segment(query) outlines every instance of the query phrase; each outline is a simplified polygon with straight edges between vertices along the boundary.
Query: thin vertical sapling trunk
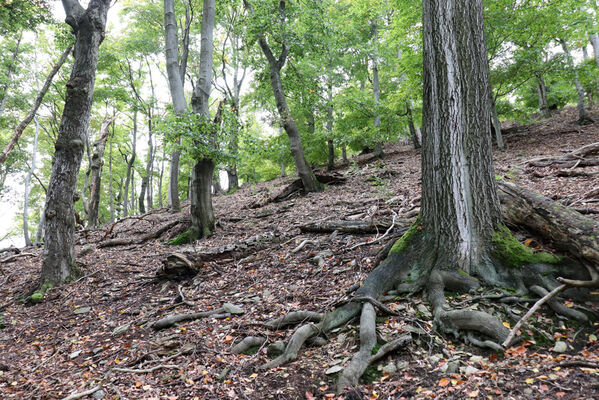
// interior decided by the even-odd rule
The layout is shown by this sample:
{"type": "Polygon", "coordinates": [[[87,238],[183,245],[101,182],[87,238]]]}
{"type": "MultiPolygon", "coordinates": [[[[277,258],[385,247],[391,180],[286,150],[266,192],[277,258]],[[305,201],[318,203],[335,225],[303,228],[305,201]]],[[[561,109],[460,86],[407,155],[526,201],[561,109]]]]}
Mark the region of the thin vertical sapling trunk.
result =
{"type": "Polygon", "coordinates": [[[578,125],[584,125],[593,123],[594,121],[588,114],[586,110],[585,99],[585,92],[583,87],[580,82],[578,72],[574,64],[573,58],[569,49],[567,42],[564,39],[560,38],[558,39],[566,56],[568,68],[573,75],[573,79],[577,93],[578,98],[577,103],[577,107],[579,116],[578,125]]]}

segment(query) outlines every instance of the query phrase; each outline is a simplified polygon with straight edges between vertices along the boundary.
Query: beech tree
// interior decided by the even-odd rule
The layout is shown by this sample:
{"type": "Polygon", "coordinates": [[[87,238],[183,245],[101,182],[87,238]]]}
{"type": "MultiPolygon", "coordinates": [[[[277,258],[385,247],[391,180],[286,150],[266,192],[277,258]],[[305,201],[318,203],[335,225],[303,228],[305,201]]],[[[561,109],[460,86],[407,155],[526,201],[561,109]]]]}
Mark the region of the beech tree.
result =
{"type": "Polygon", "coordinates": [[[99,47],[104,37],[108,9],[110,5],[110,0],[91,0],[86,10],[77,0],[62,0],[66,15],[66,23],[70,25],[76,38],[74,49],[75,60],[66,91],[65,104],[52,163],[52,172],[48,188],[45,209],[45,242],[41,275],[41,284],[59,284],[77,276],[79,271],[75,263],[73,251],[75,226],[74,199],[78,174],[85,145],[91,110],[95,76],[99,53],[99,47]]]}

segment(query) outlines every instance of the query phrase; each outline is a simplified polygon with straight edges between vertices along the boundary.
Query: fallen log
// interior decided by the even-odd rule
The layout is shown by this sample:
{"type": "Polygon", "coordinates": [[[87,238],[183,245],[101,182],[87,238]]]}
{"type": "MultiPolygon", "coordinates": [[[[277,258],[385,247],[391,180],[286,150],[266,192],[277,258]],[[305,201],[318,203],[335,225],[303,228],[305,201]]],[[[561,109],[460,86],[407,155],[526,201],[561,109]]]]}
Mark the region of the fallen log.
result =
{"type": "Polygon", "coordinates": [[[522,226],[531,232],[546,240],[550,241],[556,249],[570,254],[580,260],[586,261],[594,265],[599,265],[599,223],[559,203],[510,183],[504,182],[498,182],[498,189],[504,221],[511,226],[522,226]]]}
{"type": "Polygon", "coordinates": [[[599,154],[599,141],[582,147],[562,156],[556,157],[545,157],[532,159],[526,162],[528,166],[544,167],[556,164],[563,168],[583,167],[590,166],[599,165],[599,157],[586,158],[590,156],[599,154]]]}
{"type": "Polygon", "coordinates": [[[98,248],[115,247],[113,246],[127,245],[140,244],[152,239],[155,239],[159,237],[164,233],[170,229],[181,223],[184,223],[190,221],[187,219],[182,219],[169,222],[157,230],[149,233],[139,238],[117,238],[108,240],[101,242],[97,245],[98,248]]]}
{"type": "MultiPolygon", "coordinates": [[[[308,223],[300,226],[300,230],[303,232],[320,233],[328,233],[336,231],[347,233],[356,234],[384,233],[391,227],[392,223],[391,221],[370,220],[353,220],[349,221],[345,220],[328,220],[308,223]]],[[[397,219],[395,225],[399,228],[410,225],[411,221],[403,219],[397,219]]]]}

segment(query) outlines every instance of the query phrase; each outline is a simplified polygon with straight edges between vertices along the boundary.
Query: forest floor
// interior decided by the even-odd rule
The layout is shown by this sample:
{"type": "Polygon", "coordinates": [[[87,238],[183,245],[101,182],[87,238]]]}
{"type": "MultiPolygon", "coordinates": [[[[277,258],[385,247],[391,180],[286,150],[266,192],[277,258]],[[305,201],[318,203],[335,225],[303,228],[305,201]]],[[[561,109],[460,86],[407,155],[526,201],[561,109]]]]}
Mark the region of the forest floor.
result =
{"type": "MultiPolygon", "coordinates": [[[[302,349],[297,360],[275,370],[263,371],[258,368],[268,360],[267,346],[279,340],[286,341],[294,330],[268,331],[262,324],[295,310],[327,311],[346,298],[346,290],[364,279],[374,266],[378,252],[394,233],[378,240],[385,232],[361,235],[302,233],[300,224],[333,219],[390,221],[395,212],[399,219],[419,207],[420,153],[407,146],[389,146],[383,162],[360,156],[336,171],[347,179],[344,184],[327,186],[326,191],[255,207],[294,179],[289,177],[244,187],[233,194],[215,196],[214,203],[219,224],[215,236],[192,245],[170,246],[165,243],[183,231],[188,209],[176,214],[160,209],[93,230],[79,232],[76,251],[84,276],[73,283],[50,289],[41,304],[26,306],[21,299],[35,284],[41,265],[40,248],[25,248],[17,258],[6,254],[0,258],[0,300],[4,305],[0,333],[0,399],[60,399],[101,386],[94,399],[333,399],[338,367],[346,365],[358,346],[356,321],[341,329],[322,346],[302,349]],[[175,251],[192,260],[200,254],[199,274],[179,281],[153,278],[167,256],[175,251]],[[159,330],[149,327],[150,323],[170,314],[215,310],[229,302],[243,309],[243,315],[220,313],[159,330]],[[248,354],[232,354],[231,347],[246,336],[265,336],[268,344],[248,354]],[[185,221],[156,238],[139,244],[134,241],[177,220],[185,221]],[[134,240],[128,245],[100,247],[115,238],[134,240]]],[[[501,355],[433,334],[427,302],[420,297],[398,297],[390,306],[403,315],[379,319],[379,335],[388,340],[410,331],[413,341],[368,370],[360,387],[365,398],[586,399],[599,399],[599,362],[598,323],[583,325],[559,318],[543,307],[521,334],[527,338],[501,355]]],[[[585,208],[591,218],[599,219],[599,195],[586,199],[584,195],[599,185],[596,176],[556,177],[554,167],[528,168],[525,161],[542,156],[562,154],[599,140],[599,123],[579,128],[574,110],[565,110],[548,120],[529,125],[505,127],[506,150],[495,151],[496,175],[564,203],[585,208]]],[[[511,315],[521,316],[533,305],[534,300],[510,305],[511,315]]],[[[522,231],[517,236],[533,248],[544,244],[522,231]]],[[[597,314],[595,303],[565,303],[597,314]]],[[[473,306],[499,311],[506,305],[481,302],[473,306]]],[[[469,295],[451,299],[454,303],[468,301],[469,295]]]]}

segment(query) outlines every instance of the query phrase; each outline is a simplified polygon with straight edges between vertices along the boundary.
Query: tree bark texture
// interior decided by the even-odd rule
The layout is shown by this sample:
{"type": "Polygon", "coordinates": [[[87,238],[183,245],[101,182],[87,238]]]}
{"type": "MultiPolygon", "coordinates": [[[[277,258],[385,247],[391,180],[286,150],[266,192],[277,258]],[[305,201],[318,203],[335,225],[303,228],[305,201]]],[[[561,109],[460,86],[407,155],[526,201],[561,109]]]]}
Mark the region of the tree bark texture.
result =
{"type": "Polygon", "coordinates": [[[62,0],[67,15],[66,22],[72,27],[76,37],[74,51],[75,61],[66,89],[65,104],[52,163],[52,170],[45,207],[45,243],[40,283],[59,284],[78,275],[79,271],[75,263],[73,250],[75,224],[74,195],[90,118],[95,77],[100,45],[104,37],[107,12],[110,5],[110,0],[91,0],[86,10],[75,0],[62,0]]]}
{"type": "Polygon", "coordinates": [[[88,211],[88,227],[95,227],[98,223],[98,213],[100,201],[101,187],[101,176],[104,159],[105,145],[109,132],[108,127],[114,122],[115,118],[110,118],[102,123],[101,131],[100,131],[98,139],[94,144],[94,151],[91,158],[91,182],[90,197],[88,211]]]}
{"type": "Polygon", "coordinates": [[[424,88],[422,177],[422,225],[436,240],[436,247],[448,256],[456,254],[458,266],[468,273],[474,267],[482,263],[500,218],[499,204],[495,184],[491,153],[490,108],[490,90],[483,27],[482,5],[480,1],[454,0],[425,0],[423,4],[424,54],[424,88]]]}
{"type": "Polygon", "coordinates": [[[566,56],[567,62],[569,68],[573,74],[573,79],[577,93],[578,98],[577,101],[577,106],[579,117],[578,124],[585,124],[592,123],[593,119],[589,116],[586,110],[585,99],[584,100],[585,92],[583,87],[580,82],[578,72],[574,64],[573,58],[569,49],[569,47],[566,41],[560,38],[559,41],[566,56]]]}
{"type": "MultiPolygon", "coordinates": [[[[197,160],[192,170],[190,195],[191,199],[191,230],[197,238],[210,236],[215,228],[215,220],[212,202],[212,182],[215,164],[209,157],[203,157],[197,160]]],[[[201,34],[200,65],[199,79],[194,89],[192,100],[193,112],[201,116],[207,123],[210,119],[209,100],[212,83],[213,51],[213,36],[215,21],[215,0],[204,0],[203,7],[201,34]]],[[[210,142],[214,147],[216,132],[200,133],[200,134],[211,135],[210,142]]],[[[220,122],[220,110],[216,120],[220,122]]]]}
{"type": "MultiPolygon", "coordinates": [[[[169,83],[169,87],[175,113],[180,114],[187,112],[187,105],[184,93],[184,76],[181,76],[181,71],[179,63],[179,53],[177,31],[177,23],[174,8],[174,0],[164,0],[165,41],[165,46],[166,66],[169,83]]],[[[174,150],[171,156],[171,161],[169,179],[168,199],[170,208],[175,211],[180,211],[180,203],[178,191],[179,174],[180,150],[174,150]]]]}

